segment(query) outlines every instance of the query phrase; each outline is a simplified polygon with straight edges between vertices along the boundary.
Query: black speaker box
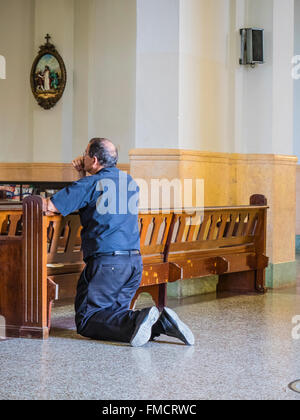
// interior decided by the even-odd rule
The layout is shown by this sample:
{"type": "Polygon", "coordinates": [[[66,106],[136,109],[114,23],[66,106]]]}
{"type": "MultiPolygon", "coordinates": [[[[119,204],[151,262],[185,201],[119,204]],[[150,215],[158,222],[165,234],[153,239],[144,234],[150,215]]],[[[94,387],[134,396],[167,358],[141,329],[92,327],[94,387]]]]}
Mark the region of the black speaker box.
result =
{"type": "Polygon", "coordinates": [[[245,65],[251,65],[260,64],[264,62],[264,30],[256,28],[244,28],[240,30],[241,38],[241,53],[240,64],[245,65]]]}

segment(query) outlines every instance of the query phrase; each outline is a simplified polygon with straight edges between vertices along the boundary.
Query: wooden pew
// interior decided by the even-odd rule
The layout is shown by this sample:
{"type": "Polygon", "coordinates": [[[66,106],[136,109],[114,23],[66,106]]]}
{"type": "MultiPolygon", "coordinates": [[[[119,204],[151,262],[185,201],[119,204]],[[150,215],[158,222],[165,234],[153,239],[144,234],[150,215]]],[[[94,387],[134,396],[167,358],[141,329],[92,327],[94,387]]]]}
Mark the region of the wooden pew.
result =
{"type": "Polygon", "coordinates": [[[237,207],[206,207],[203,212],[186,213],[174,215],[172,236],[169,246],[166,261],[175,263],[182,268],[182,279],[201,277],[211,275],[218,275],[219,279],[217,287],[217,293],[226,292],[237,293],[244,292],[252,292],[265,293],[265,269],[268,265],[268,259],[266,255],[266,226],[267,202],[264,196],[255,195],[250,198],[250,205],[237,207]]]}
{"type": "MultiPolygon", "coordinates": [[[[81,228],[79,214],[75,213],[64,217],[60,215],[47,216],[43,215],[41,198],[36,195],[23,199],[23,211],[22,236],[18,236],[18,260],[13,277],[8,270],[3,275],[7,284],[13,288],[18,287],[19,293],[19,305],[14,305],[18,314],[17,325],[9,312],[10,300],[6,302],[4,296],[0,307],[0,311],[7,319],[7,335],[24,337],[47,338],[49,334],[51,315],[51,307],[54,300],[74,297],[79,276],[85,265],[80,247],[80,239],[79,235],[81,228]],[[14,286],[14,277],[19,279],[18,283],[14,286]]],[[[172,214],[153,213],[155,214],[141,214],[139,220],[141,249],[144,267],[141,285],[132,302],[133,307],[140,293],[147,292],[152,296],[158,307],[162,308],[165,304],[166,296],[166,283],[171,280],[175,281],[180,278],[181,272],[175,264],[166,262],[164,253],[172,218],[172,214]]],[[[7,244],[8,235],[1,235],[0,242],[7,244]]],[[[3,259],[10,261],[10,254],[6,251],[3,255],[3,259]]],[[[11,214],[5,216],[11,218],[11,214]]],[[[2,282],[0,276],[0,288],[2,282]]]]}
{"type": "MultiPolygon", "coordinates": [[[[167,282],[193,277],[199,277],[211,274],[219,274],[218,292],[225,290],[246,292],[251,291],[264,293],[264,269],[267,263],[265,255],[266,223],[266,203],[261,196],[251,197],[251,206],[216,208],[205,208],[204,215],[154,212],[150,213],[140,212],[139,219],[141,250],[144,267],[141,285],[132,302],[133,307],[140,293],[149,292],[160,309],[166,304],[166,290],[167,282]]],[[[51,314],[51,304],[56,298],[75,297],[77,281],[84,265],[80,248],[80,225],[78,213],[64,217],[60,215],[50,216],[43,215],[41,198],[37,196],[24,198],[23,209],[5,209],[6,213],[2,224],[18,211],[19,220],[7,226],[20,226],[21,219],[22,236],[18,229],[6,230],[6,234],[0,236],[0,265],[0,314],[6,316],[7,336],[47,338],[49,334],[51,314]]]]}

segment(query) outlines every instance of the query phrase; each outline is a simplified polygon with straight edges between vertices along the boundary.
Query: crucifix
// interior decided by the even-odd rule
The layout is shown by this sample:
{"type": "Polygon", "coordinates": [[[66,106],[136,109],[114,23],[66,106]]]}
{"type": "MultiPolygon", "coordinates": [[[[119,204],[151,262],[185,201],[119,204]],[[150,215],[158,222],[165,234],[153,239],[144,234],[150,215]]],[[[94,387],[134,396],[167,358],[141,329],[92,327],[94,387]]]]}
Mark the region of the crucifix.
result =
{"type": "Polygon", "coordinates": [[[48,33],[45,37],[45,38],[47,42],[48,45],[49,43],[49,41],[51,37],[48,33]]]}

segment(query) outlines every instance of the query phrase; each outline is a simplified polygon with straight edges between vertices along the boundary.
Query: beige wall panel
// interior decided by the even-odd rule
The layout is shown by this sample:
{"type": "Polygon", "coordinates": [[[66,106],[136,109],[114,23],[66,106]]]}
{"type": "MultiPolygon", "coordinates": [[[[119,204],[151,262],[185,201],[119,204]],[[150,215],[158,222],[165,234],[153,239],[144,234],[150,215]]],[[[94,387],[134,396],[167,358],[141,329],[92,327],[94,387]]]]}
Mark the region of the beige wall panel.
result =
{"type": "Polygon", "coordinates": [[[267,229],[267,254],[273,263],[295,261],[295,224],[296,214],[295,210],[296,196],[296,166],[297,158],[293,156],[247,154],[232,154],[177,150],[145,149],[137,149],[130,152],[131,174],[135,177],[145,179],[148,183],[151,178],[165,177],[169,179],[176,178],[181,180],[188,179],[204,179],[204,206],[244,205],[249,204],[249,197],[254,194],[262,194],[266,196],[269,205],[267,229]]]}
{"type": "Polygon", "coordinates": [[[275,160],[274,171],[274,183],[273,206],[273,219],[272,219],[274,228],[273,239],[274,243],[273,252],[273,259],[277,262],[285,262],[291,260],[290,256],[295,254],[295,239],[296,217],[296,162],[293,163],[279,158],[275,160]]]}
{"type": "Polygon", "coordinates": [[[296,174],[296,235],[300,235],[300,165],[297,165],[296,174]]]}

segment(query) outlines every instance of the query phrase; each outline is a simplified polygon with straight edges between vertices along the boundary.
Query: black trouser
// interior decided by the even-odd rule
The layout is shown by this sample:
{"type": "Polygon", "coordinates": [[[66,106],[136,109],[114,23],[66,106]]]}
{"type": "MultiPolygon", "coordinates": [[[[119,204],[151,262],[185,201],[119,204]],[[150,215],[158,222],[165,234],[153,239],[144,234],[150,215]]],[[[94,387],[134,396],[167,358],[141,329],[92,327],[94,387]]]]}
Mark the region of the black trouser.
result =
{"type": "Polygon", "coordinates": [[[85,268],[81,274],[77,287],[77,293],[75,301],[75,308],[76,314],[75,319],[78,333],[84,336],[96,339],[129,342],[132,336],[139,316],[143,316],[144,310],[140,311],[133,311],[129,309],[130,304],[141,281],[143,267],[142,260],[140,255],[117,255],[115,256],[98,256],[88,260],[85,268]]]}

